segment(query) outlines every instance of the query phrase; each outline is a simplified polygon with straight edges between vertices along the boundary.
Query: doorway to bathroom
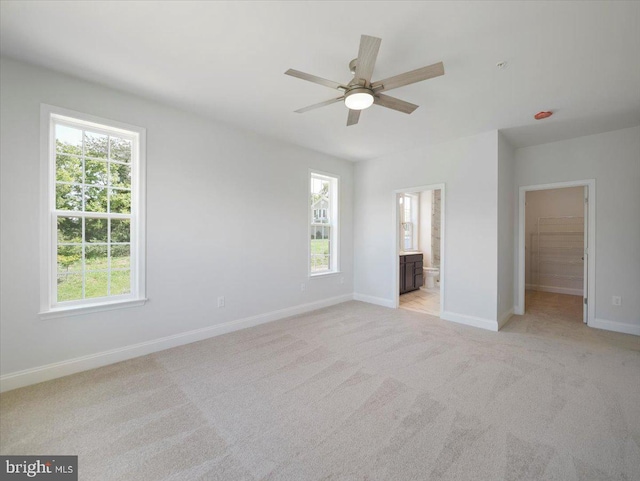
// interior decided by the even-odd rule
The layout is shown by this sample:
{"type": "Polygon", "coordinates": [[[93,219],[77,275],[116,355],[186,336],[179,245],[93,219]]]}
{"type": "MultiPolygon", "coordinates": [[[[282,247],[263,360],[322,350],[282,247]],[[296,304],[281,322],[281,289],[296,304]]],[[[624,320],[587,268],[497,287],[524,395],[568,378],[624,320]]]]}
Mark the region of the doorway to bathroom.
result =
{"type": "Polygon", "coordinates": [[[444,304],[444,184],[431,185],[398,190],[394,192],[394,262],[396,266],[395,299],[395,307],[440,317],[444,304]]]}
{"type": "Polygon", "coordinates": [[[535,313],[546,314],[568,326],[583,323],[589,324],[594,318],[595,278],[594,274],[595,262],[594,238],[595,232],[595,210],[589,206],[595,200],[595,180],[580,181],[520,187],[519,232],[519,285],[517,314],[535,313]]]}

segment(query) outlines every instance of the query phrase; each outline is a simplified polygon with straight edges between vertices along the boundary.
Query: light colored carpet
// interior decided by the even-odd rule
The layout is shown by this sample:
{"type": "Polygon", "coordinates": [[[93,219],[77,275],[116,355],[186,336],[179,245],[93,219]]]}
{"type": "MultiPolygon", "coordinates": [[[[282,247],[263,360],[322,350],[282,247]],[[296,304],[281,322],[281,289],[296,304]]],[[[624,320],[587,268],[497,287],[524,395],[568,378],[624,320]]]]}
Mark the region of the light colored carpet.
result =
{"type": "Polygon", "coordinates": [[[0,396],[1,454],[79,454],[80,480],[426,480],[640,480],[640,338],[591,329],[574,319],[579,312],[570,296],[536,294],[529,296],[530,314],[514,318],[499,334],[450,323],[408,310],[392,310],[355,301],[80,374],[5,393],[0,396]]]}

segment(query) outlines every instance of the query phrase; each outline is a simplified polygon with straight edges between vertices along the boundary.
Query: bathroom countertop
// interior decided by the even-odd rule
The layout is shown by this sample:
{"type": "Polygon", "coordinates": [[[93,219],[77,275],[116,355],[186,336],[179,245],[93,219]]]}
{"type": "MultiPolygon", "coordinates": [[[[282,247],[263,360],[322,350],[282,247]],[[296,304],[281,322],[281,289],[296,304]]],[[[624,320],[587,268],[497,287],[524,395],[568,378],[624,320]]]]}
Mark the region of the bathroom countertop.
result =
{"type": "Polygon", "coordinates": [[[399,255],[402,256],[410,255],[414,255],[423,254],[423,252],[419,251],[400,251],[399,255]]]}

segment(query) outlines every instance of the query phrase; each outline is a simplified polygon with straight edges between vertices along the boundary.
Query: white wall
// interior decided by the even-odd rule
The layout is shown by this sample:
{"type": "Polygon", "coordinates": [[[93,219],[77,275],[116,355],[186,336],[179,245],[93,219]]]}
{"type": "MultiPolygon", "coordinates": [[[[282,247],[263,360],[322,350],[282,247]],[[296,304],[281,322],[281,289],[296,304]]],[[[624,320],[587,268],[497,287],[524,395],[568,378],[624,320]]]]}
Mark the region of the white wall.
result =
{"type": "Polygon", "coordinates": [[[516,197],[514,185],[515,173],[515,151],[502,134],[499,134],[498,141],[498,241],[497,249],[498,261],[498,290],[497,307],[498,319],[500,326],[507,322],[513,311],[515,302],[514,279],[514,264],[517,258],[514,245],[514,237],[516,230],[515,215],[516,197]]]}
{"type": "Polygon", "coordinates": [[[431,229],[432,217],[431,213],[432,203],[432,191],[422,191],[419,196],[419,245],[418,250],[423,253],[424,266],[428,267],[431,266],[431,229]]]}
{"type": "Polygon", "coordinates": [[[353,163],[217,124],[200,117],[114,90],[9,59],[1,59],[1,209],[1,371],[2,375],[118,348],[262,314],[307,304],[353,293],[353,243],[352,239],[353,163]],[[40,103],[47,103],[147,128],[147,305],[140,307],[43,321],[37,315],[39,308],[39,125],[40,103]],[[341,225],[341,276],[307,279],[308,211],[308,168],[313,168],[340,175],[341,225]],[[226,307],[218,309],[214,303],[217,296],[226,296],[226,307]],[[299,286],[304,282],[308,286],[304,293],[299,286]]]}
{"type": "Polygon", "coordinates": [[[583,295],[583,288],[582,281],[575,281],[558,279],[554,282],[552,278],[544,279],[544,285],[538,285],[537,280],[532,275],[532,235],[537,234],[537,218],[542,217],[563,217],[568,216],[583,217],[585,213],[584,206],[584,187],[570,187],[558,189],[530,191],[526,193],[525,222],[525,281],[528,288],[546,290],[550,288],[555,292],[579,295],[583,295]]]}
{"type": "Polygon", "coordinates": [[[496,330],[497,267],[497,132],[493,131],[447,143],[401,153],[366,162],[358,163],[356,167],[356,196],[354,216],[355,262],[355,290],[357,297],[385,305],[392,305],[398,288],[395,273],[397,258],[394,252],[395,226],[392,219],[394,210],[394,190],[438,183],[445,183],[445,200],[444,317],[496,330]]]}
{"type": "Polygon", "coordinates": [[[640,126],[558,142],[518,149],[516,153],[516,185],[521,186],[587,179],[596,179],[596,203],[589,208],[596,208],[596,267],[595,326],[640,334],[640,231],[640,126]],[[622,306],[613,306],[611,300],[614,295],[622,296],[622,306]]]}

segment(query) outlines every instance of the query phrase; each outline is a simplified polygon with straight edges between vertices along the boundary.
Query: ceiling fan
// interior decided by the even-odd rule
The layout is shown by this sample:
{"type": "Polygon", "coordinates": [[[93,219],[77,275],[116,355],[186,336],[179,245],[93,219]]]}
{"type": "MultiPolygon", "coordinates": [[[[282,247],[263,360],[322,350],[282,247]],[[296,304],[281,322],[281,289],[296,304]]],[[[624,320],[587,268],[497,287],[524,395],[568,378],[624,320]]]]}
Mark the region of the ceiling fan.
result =
{"type": "Polygon", "coordinates": [[[361,111],[369,107],[373,104],[399,111],[410,115],[419,106],[381,93],[385,91],[444,75],[444,66],[441,62],[378,81],[370,82],[381,42],[380,38],[362,35],[359,48],[358,57],[349,63],[349,68],[354,77],[349,83],[345,85],[313,75],[292,69],[287,70],[285,74],[342,91],[342,96],[296,110],[297,113],[302,113],[335,103],[343,101],[349,110],[347,121],[347,127],[358,123],[361,111]]]}

